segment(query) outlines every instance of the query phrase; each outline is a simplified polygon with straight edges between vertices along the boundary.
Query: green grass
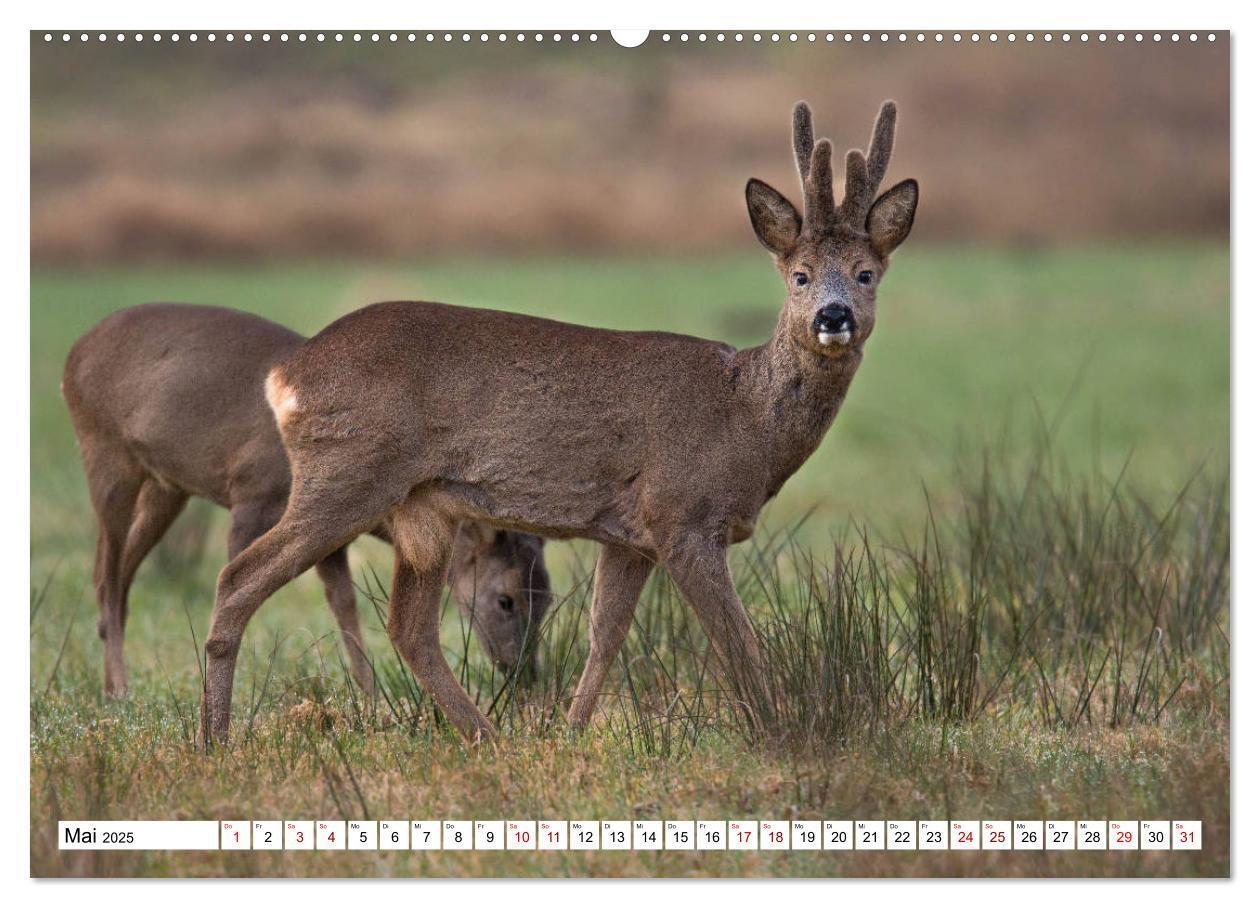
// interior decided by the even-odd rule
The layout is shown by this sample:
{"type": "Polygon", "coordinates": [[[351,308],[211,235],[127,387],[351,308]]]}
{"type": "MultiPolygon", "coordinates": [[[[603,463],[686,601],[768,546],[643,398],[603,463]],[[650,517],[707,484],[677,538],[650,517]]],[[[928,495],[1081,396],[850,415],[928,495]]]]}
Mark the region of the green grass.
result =
{"type": "MultiPolygon", "coordinates": [[[[1227,253],[1213,246],[1023,252],[918,248],[901,256],[880,290],[879,326],[849,399],[823,445],[763,516],[762,533],[735,556],[744,596],[775,663],[776,736],[750,734],[712,670],[702,633],[665,583],[648,591],[609,696],[606,720],[576,741],[557,722],[557,700],[572,688],[584,649],[590,546],[552,544],[548,556],[562,599],[551,616],[541,691],[503,696],[478,653],[465,660],[458,621],[448,619],[445,638],[466,681],[507,732],[505,744],[470,754],[450,737],[392,655],[378,620],[364,604],[366,632],[392,704],[363,704],[344,681],[334,624],[313,577],[281,590],[251,623],[237,676],[236,747],[208,758],[193,749],[198,663],[227,526],[209,505],[186,514],[141,572],[133,591],[127,650],[134,691],[126,704],[103,703],[90,576],[95,527],[57,382],[68,345],[109,310],[153,299],[232,304],[310,332],[371,299],[417,297],[512,309],[590,324],[683,331],[749,345],[768,336],[783,290],[761,257],[666,262],[447,262],[410,266],[174,267],[32,274],[32,871],[41,874],[940,874],[1215,874],[1228,873],[1228,561],[1229,337],[1227,253]],[[881,856],[871,861],[831,855],[548,856],[58,855],[47,831],[55,817],[359,817],[421,817],[976,817],[1106,816],[1203,818],[1209,850],[1191,855],[881,856]]],[[[387,548],[365,540],[353,556],[366,601],[391,568],[387,548]]]]}

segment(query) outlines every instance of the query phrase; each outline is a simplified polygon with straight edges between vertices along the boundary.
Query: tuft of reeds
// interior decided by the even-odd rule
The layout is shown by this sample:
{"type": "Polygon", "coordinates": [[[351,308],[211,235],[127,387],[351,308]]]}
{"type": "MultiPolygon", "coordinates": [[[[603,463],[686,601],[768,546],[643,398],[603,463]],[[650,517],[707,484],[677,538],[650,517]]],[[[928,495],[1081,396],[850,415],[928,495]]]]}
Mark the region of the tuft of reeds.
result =
{"type": "MultiPolygon", "coordinates": [[[[845,747],[907,722],[964,723],[984,715],[1004,715],[1054,728],[1159,722],[1184,699],[1226,710],[1229,684],[1229,482],[1197,475],[1162,500],[1117,478],[1057,476],[1044,454],[1021,463],[989,451],[974,470],[961,472],[954,497],[943,504],[929,500],[923,525],[914,537],[878,541],[858,527],[838,538],[825,561],[799,541],[799,527],[759,536],[732,557],[732,572],[760,636],[770,700],[752,707],[726,685],[699,624],[661,570],[650,580],[603,703],[604,720],[632,751],[666,756],[690,750],[707,730],[736,731],[752,746],[804,749],[845,747]]],[[[586,569],[550,612],[540,635],[537,676],[530,685],[513,673],[497,673],[473,652],[467,630],[455,670],[481,708],[508,734],[546,734],[558,731],[586,654],[585,619],[592,574],[586,569]]],[[[378,668],[382,706],[393,722],[413,731],[442,728],[442,719],[400,658],[378,668]]],[[[388,596],[378,577],[363,588],[383,623],[388,596]]]]}

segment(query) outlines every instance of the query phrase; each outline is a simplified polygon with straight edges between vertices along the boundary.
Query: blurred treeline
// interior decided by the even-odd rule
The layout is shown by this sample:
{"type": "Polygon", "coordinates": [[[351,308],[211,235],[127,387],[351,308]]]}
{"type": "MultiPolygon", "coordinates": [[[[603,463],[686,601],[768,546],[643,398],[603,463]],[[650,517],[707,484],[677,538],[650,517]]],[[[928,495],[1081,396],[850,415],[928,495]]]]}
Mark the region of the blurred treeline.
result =
{"type": "Polygon", "coordinates": [[[789,142],[789,108],[800,97],[812,102],[819,130],[842,149],[863,144],[880,100],[896,98],[902,115],[889,181],[916,175],[924,188],[916,237],[961,243],[1038,245],[1158,238],[1223,238],[1229,227],[1229,42],[1082,42],[806,43],[661,41],[658,34],[631,51],[608,38],[499,44],[496,32],[488,42],[391,42],[205,41],[47,43],[32,35],[32,253],[35,263],[338,256],[387,258],[456,253],[699,253],[753,242],[744,211],[743,184],[753,174],[798,197],[789,142]]]}

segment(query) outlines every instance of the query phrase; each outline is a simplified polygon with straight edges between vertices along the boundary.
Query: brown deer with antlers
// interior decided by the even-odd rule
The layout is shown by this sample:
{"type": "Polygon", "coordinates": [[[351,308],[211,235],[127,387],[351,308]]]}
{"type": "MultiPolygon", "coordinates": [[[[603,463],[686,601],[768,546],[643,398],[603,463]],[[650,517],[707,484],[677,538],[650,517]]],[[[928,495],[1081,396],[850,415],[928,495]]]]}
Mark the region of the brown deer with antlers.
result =
{"type": "Polygon", "coordinates": [[[757,640],[728,571],[727,548],[751,535],[759,511],[817,447],[844,399],[874,326],[876,289],[894,251],[910,233],[918,199],[918,183],[907,179],[876,198],[892,150],[895,108],[882,106],[867,153],[850,151],[845,160],[845,199],[834,205],[830,142],[814,141],[810,110],[802,102],[794,112],[794,146],[804,194],[804,212],[759,179],[747,182],[746,199],[755,234],[774,257],[788,292],[772,339],[743,351],[719,342],[665,333],[601,330],[513,314],[423,302],[388,302],[365,307],[333,323],[268,373],[267,394],[291,462],[293,481],[287,509],[278,524],[233,560],[220,575],[207,654],[201,730],[207,743],[227,737],[235,660],[248,619],[270,594],[345,542],[384,521],[394,542],[396,563],[387,627],[395,646],[451,722],[472,740],[493,737],[493,729],[457,681],[442,653],[438,633],[440,595],[456,527],[466,518],[551,537],[583,537],[600,542],[590,623],[590,653],[568,714],[576,727],[588,722],[653,564],[661,564],[700,617],[728,673],[745,697],[763,697],[757,640]]]}

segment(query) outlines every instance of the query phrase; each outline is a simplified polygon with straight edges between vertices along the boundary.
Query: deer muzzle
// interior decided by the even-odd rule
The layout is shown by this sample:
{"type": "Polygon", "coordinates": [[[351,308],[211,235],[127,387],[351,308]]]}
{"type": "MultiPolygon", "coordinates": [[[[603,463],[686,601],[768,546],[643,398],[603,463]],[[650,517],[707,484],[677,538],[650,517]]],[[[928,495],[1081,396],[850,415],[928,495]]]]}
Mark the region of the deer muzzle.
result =
{"type": "Polygon", "coordinates": [[[852,339],[856,326],[853,310],[848,304],[829,304],[816,313],[813,324],[813,332],[821,345],[825,346],[840,345],[847,345],[852,339]]]}

